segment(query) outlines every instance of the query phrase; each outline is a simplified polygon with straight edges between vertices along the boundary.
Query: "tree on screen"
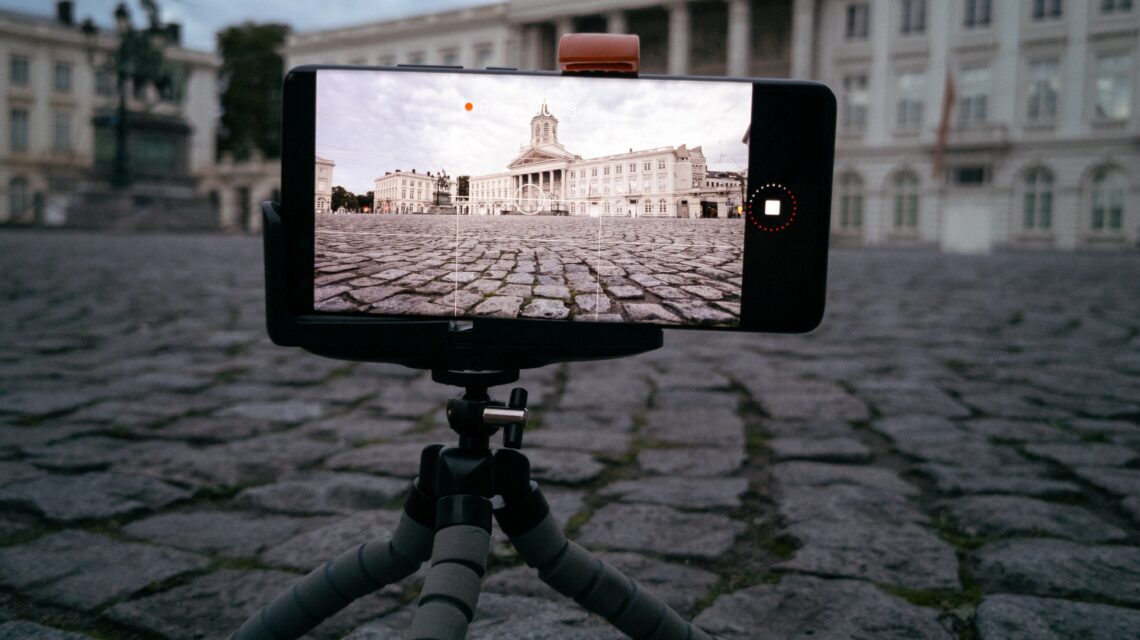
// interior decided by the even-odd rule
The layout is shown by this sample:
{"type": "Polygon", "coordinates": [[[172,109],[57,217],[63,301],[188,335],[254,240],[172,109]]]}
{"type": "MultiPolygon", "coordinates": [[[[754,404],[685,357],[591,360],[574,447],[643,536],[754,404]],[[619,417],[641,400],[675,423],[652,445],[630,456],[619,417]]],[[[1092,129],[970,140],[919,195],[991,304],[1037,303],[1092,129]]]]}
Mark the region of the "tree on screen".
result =
{"type": "Polygon", "coordinates": [[[464,175],[457,177],[457,196],[464,197],[469,195],[469,184],[470,176],[464,175]]]}
{"type": "Polygon", "coordinates": [[[357,196],[338,185],[333,187],[331,201],[331,210],[335,212],[342,208],[348,211],[353,211],[357,210],[357,196]]]}

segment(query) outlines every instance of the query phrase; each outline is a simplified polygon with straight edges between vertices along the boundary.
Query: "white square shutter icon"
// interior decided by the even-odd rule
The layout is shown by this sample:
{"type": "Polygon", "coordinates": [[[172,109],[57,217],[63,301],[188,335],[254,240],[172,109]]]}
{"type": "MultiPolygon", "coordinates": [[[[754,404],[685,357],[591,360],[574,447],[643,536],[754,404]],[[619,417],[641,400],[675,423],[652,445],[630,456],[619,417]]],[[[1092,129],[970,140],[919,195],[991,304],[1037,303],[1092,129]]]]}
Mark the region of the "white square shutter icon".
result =
{"type": "Polygon", "coordinates": [[[765,216],[779,216],[780,214],[781,205],[780,200],[765,200],[764,210],[765,216]]]}

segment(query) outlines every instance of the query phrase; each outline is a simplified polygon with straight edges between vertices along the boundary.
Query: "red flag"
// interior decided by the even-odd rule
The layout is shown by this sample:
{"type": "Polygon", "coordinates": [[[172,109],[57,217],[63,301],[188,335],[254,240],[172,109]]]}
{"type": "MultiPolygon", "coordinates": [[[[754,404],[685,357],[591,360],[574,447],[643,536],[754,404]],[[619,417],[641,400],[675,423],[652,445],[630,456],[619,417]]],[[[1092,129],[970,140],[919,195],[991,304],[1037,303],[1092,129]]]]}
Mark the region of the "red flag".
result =
{"type": "Polygon", "coordinates": [[[940,179],[943,166],[943,160],[950,127],[950,122],[954,104],[956,98],[955,89],[952,73],[947,70],[938,136],[934,152],[934,159],[932,169],[932,178],[936,180],[940,179]]]}

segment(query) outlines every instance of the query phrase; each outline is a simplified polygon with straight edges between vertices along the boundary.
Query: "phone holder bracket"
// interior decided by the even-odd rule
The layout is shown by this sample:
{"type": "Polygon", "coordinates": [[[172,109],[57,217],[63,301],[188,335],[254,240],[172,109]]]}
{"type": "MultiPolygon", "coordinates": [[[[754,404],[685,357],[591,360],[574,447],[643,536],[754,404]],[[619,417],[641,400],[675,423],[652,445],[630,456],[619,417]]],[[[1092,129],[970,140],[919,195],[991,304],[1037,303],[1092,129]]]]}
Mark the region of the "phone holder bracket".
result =
{"type": "Polygon", "coordinates": [[[640,69],[640,51],[639,36],[632,34],[583,33],[564,34],[559,40],[558,57],[559,67],[564,75],[614,75],[626,77],[637,77],[640,69]]]}

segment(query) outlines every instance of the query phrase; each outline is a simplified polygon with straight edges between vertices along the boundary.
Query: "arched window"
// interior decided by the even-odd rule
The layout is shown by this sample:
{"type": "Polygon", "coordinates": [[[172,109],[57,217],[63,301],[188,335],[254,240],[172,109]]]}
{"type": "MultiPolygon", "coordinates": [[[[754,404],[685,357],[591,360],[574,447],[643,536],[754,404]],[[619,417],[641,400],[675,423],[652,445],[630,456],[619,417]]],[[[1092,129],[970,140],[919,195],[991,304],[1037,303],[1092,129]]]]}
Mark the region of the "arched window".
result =
{"type": "Polygon", "coordinates": [[[317,198],[316,208],[318,212],[323,212],[327,211],[328,201],[323,198],[317,198]]]}
{"type": "Polygon", "coordinates": [[[667,205],[665,200],[664,199],[660,199],[658,205],[659,203],[659,213],[663,214],[667,213],[667,205]]]}
{"type": "Polygon", "coordinates": [[[1127,181],[1122,171],[1116,168],[1104,167],[1094,171],[1092,182],[1092,189],[1090,227],[1093,232],[1118,232],[1122,229],[1124,202],[1127,189],[1127,181]]]}
{"type": "Polygon", "coordinates": [[[644,210],[646,214],[652,214],[652,201],[647,199],[644,203],[644,210]]]}
{"type": "Polygon", "coordinates": [[[1025,172],[1023,203],[1023,214],[1022,219],[1023,229],[1027,231],[1046,231],[1051,229],[1052,219],[1053,185],[1054,180],[1052,172],[1042,167],[1034,167],[1025,172]]]}
{"type": "Polygon", "coordinates": [[[861,229],[863,224],[864,198],[864,184],[862,178],[854,172],[849,172],[841,175],[839,189],[839,210],[838,225],[840,231],[852,231],[861,229]]]}
{"type": "Polygon", "coordinates": [[[540,128],[538,124],[536,123],[534,127],[534,137],[537,141],[540,135],[540,128]]]}
{"type": "Polygon", "coordinates": [[[30,205],[30,200],[28,196],[28,182],[26,178],[22,176],[16,176],[11,179],[9,185],[9,220],[17,220],[22,219],[30,205]]]}
{"type": "Polygon", "coordinates": [[[611,213],[611,203],[607,200],[604,205],[604,211],[607,215],[611,213]]]}
{"type": "Polygon", "coordinates": [[[919,211],[919,181],[917,176],[909,171],[904,171],[896,174],[894,180],[893,219],[893,227],[896,232],[912,232],[917,231],[919,211]]]}
{"type": "Polygon", "coordinates": [[[550,136],[550,125],[551,124],[547,123],[543,125],[543,139],[548,140],[550,136]]]}

